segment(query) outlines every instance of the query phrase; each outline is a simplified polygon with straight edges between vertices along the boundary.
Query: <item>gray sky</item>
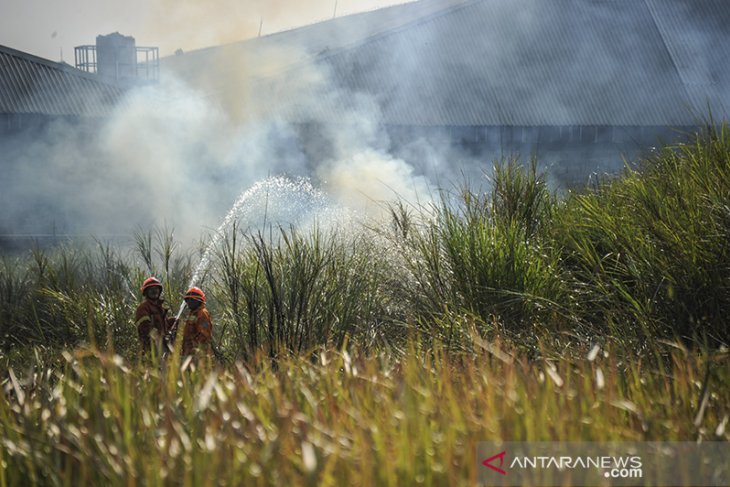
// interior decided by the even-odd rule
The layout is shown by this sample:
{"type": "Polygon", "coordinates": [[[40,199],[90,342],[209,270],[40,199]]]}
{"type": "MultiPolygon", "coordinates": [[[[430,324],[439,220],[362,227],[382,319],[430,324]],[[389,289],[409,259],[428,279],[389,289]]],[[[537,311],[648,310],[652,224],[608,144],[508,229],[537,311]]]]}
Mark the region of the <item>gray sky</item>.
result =
{"type": "Polygon", "coordinates": [[[406,0],[152,0],[0,0],[0,44],[56,61],[62,59],[73,65],[75,46],[95,43],[96,36],[117,32],[135,37],[138,46],[158,46],[161,56],[171,55],[178,47],[185,51],[240,40],[257,35],[262,20],[262,35],[331,18],[336,10],[339,16],[405,2],[406,0]]]}

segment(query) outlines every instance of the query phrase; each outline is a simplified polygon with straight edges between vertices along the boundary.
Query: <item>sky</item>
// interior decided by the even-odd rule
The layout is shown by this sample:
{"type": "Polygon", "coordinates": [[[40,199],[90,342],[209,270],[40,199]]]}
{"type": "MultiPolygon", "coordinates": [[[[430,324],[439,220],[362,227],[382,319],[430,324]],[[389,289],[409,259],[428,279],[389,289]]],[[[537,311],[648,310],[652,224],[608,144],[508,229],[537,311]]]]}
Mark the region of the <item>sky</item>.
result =
{"type": "Polygon", "coordinates": [[[0,0],[0,44],[15,49],[55,61],[63,60],[70,64],[74,64],[74,46],[94,44],[97,35],[104,35],[114,32],[134,37],[138,46],[155,46],[160,48],[160,57],[171,55],[178,49],[186,51],[237,41],[256,36],[260,30],[263,35],[314,23],[331,18],[406,2],[406,0],[162,0],[0,0]]]}

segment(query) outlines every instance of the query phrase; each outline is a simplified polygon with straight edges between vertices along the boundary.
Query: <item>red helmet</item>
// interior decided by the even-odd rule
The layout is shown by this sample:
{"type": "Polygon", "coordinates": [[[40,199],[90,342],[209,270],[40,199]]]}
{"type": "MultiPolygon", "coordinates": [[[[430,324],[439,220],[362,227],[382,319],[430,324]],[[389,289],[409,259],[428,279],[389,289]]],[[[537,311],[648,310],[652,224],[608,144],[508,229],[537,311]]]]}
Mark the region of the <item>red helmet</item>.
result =
{"type": "Polygon", "coordinates": [[[206,298],[204,293],[200,288],[196,287],[191,287],[186,293],[184,297],[186,299],[191,298],[189,299],[194,299],[203,303],[205,303],[206,298]]]}
{"type": "Polygon", "coordinates": [[[140,291],[144,294],[145,290],[151,287],[155,287],[156,286],[162,288],[162,284],[161,283],[157,278],[153,277],[148,277],[143,283],[140,289],[140,291]]]}

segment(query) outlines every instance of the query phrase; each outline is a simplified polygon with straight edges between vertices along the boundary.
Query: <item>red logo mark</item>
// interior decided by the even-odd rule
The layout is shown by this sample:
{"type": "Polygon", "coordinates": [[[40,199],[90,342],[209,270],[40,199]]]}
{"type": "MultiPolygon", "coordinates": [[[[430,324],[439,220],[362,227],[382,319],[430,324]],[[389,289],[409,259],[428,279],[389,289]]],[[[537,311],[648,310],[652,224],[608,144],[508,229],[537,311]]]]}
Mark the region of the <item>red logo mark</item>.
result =
{"type": "Polygon", "coordinates": [[[499,467],[502,467],[506,453],[506,451],[502,451],[502,452],[484,460],[482,463],[485,466],[503,475],[507,475],[506,471],[500,468],[499,467]],[[490,463],[493,461],[498,458],[499,458],[500,463],[498,468],[490,463]]]}

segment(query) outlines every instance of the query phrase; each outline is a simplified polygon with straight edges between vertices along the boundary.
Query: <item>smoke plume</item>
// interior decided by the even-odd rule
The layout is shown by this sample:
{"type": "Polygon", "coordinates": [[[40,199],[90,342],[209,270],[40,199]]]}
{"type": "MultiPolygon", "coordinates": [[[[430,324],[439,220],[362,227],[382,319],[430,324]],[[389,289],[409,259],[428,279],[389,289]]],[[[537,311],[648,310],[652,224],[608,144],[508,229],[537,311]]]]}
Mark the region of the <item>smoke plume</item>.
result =
{"type": "MultiPolygon", "coordinates": [[[[307,177],[326,194],[332,205],[345,207],[361,215],[378,216],[385,210],[383,203],[400,197],[411,202],[424,201],[431,193],[426,177],[405,161],[389,153],[390,140],[379,124],[381,117],[377,103],[370,97],[341,91],[324,65],[308,64],[285,83],[271,83],[270,73],[310,55],[289,47],[269,46],[265,51],[228,56],[216,56],[194,76],[186,77],[185,65],[164,71],[159,84],[132,88],[110,117],[90,123],[54,122],[37,137],[18,143],[12,166],[14,184],[5,195],[4,231],[35,234],[128,235],[137,228],[174,227],[177,236],[191,243],[216,227],[241,192],[268,176],[307,177]],[[331,121],[333,115],[343,122],[334,126],[331,121]]],[[[270,223],[276,224],[276,215],[267,215],[270,223]]]]}

